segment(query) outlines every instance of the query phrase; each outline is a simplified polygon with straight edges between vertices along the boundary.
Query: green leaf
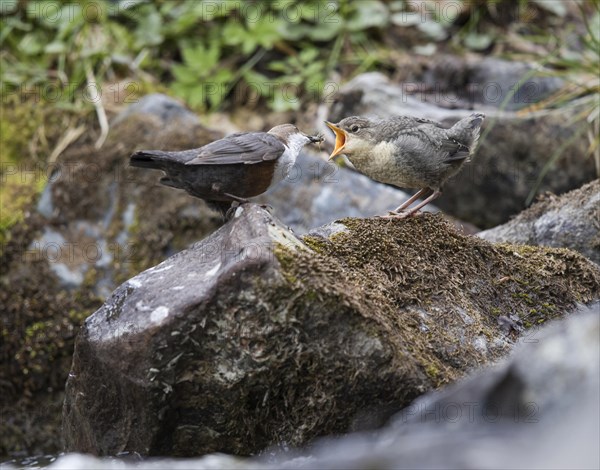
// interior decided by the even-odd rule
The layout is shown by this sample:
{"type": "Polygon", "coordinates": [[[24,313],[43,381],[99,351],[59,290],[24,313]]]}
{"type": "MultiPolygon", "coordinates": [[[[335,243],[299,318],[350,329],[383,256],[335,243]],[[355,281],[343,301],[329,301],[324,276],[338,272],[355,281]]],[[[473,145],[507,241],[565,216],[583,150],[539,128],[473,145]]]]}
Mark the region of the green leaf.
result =
{"type": "Polygon", "coordinates": [[[139,25],[135,30],[135,47],[138,49],[148,46],[157,46],[163,42],[162,27],[162,18],[154,8],[149,14],[143,17],[139,25]]]}
{"type": "Polygon", "coordinates": [[[341,18],[337,17],[338,21],[334,21],[335,17],[331,22],[323,23],[320,22],[308,28],[308,36],[311,40],[316,41],[329,41],[334,39],[341,31],[343,23],[341,18]]]}
{"type": "Polygon", "coordinates": [[[3,15],[14,13],[17,10],[18,0],[0,0],[0,11],[1,11],[3,15]]]}
{"type": "Polygon", "coordinates": [[[319,50],[313,47],[307,47],[300,51],[299,56],[300,62],[304,63],[305,64],[311,63],[317,58],[319,54],[319,50]]]}
{"type": "Polygon", "coordinates": [[[272,99],[270,103],[271,108],[276,112],[294,111],[300,109],[300,101],[297,96],[291,94],[290,87],[284,90],[281,87],[275,88],[272,99]]]}
{"type": "Polygon", "coordinates": [[[281,23],[278,28],[278,34],[283,38],[292,41],[297,41],[305,37],[309,34],[311,26],[305,23],[295,23],[289,24],[281,23]]]}
{"type": "Polygon", "coordinates": [[[244,27],[238,22],[230,21],[225,24],[222,31],[222,37],[225,44],[230,45],[238,45],[244,43],[248,38],[248,33],[244,27]]]}
{"type": "Polygon", "coordinates": [[[248,27],[249,31],[256,42],[266,49],[270,49],[274,43],[280,39],[279,28],[280,22],[268,17],[264,18],[256,22],[252,22],[248,23],[248,27]]]}
{"type": "Polygon", "coordinates": [[[351,4],[356,8],[354,12],[346,23],[346,26],[349,31],[359,31],[374,27],[379,28],[386,26],[389,20],[389,12],[387,7],[380,0],[359,0],[351,4]]]}
{"type": "Polygon", "coordinates": [[[43,41],[39,34],[33,32],[25,35],[19,43],[18,47],[21,52],[27,55],[35,55],[40,53],[43,51],[44,45],[43,41]]]}
{"type": "Polygon", "coordinates": [[[50,43],[45,46],[44,51],[47,54],[59,54],[64,52],[67,50],[66,46],[63,42],[57,41],[53,41],[55,42],[50,43]]]}
{"type": "Polygon", "coordinates": [[[190,84],[197,83],[199,77],[197,73],[188,67],[183,65],[173,65],[171,68],[173,75],[178,83],[183,84],[190,84]]]}

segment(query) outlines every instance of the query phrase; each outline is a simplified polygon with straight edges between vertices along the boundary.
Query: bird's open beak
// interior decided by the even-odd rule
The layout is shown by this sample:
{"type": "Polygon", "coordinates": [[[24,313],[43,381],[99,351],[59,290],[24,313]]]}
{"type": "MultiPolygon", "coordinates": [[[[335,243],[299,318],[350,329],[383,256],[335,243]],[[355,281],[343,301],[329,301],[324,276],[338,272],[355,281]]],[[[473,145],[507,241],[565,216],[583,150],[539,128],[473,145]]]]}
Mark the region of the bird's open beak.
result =
{"type": "Polygon", "coordinates": [[[325,120],[326,125],[335,133],[335,146],[333,151],[327,160],[331,160],[342,153],[344,149],[346,141],[346,135],[345,131],[333,124],[325,120]]]}

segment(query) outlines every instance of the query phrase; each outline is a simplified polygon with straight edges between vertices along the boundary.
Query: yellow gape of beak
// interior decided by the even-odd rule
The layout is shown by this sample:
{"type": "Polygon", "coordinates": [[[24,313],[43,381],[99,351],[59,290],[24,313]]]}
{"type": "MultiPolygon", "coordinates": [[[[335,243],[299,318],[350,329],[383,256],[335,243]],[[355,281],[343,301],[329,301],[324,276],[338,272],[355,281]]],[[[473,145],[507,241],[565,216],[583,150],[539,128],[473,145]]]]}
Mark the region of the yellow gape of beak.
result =
{"type": "Polygon", "coordinates": [[[333,151],[327,160],[331,160],[342,153],[344,149],[346,141],[346,132],[335,125],[329,122],[325,121],[326,125],[335,133],[336,140],[335,141],[335,147],[333,151]]]}

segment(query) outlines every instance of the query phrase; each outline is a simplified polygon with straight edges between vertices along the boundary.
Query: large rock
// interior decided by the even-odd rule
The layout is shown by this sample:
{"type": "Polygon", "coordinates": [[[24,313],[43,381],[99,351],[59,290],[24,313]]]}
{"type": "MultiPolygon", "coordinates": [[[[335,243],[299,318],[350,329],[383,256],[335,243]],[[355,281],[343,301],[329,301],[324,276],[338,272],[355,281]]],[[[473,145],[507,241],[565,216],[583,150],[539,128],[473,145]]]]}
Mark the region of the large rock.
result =
{"type": "MultiPolygon", "coordinates": [[[[386,427],[375,434],[359,433],[346,436],[320,440],[307,451],[270,453],[265,457],[246,460],[222,454],[213,454],[197,459],[146,459],[142,467],[149,469],[170,468],[176,470],[254,469],[258,470],[310,468],[337,469],[347,468],[364,469],[441,468],[446,469],[516,468],[597,469],[600,465],[597,443],[600,439],[598,423],[600,386],[600,303],[587,308],[581,308],[567,319],[531,331],[521,339],[519,347],[511,357],[497,365],[477,372],[467,379],[439,391],[422,396],[394,417],[386,427]]],[[[141,465],[137,460],[131,462],[115,459],[102,459],[76,454],[69,454],[59,458],[49,469],[82,468],[135,470],[141,465]]]]}
{"type": "Polygon", "coordinates": [[[586,302],[600,296],[600,271],[583,257],[570,251],[489,244],[484,240],[459,234],[439,216],[428,215],[403,221],[349,219],[300,240],[261,207],[244,204],[231,221],[209,237],[124,283],[97,312],[87,319],[79,335],[68,383],[64,411],[64,436],[67,450],[104,455],[127,451],[150,455],[190,456],[219,451],[242,455],[253,454],[272,444],[301,445],[318,436],[374,426],[424,392],[461,377],[466,371],[505,355],[524,328],[557,316],[576,302],[586,302]]]}
{"type": "Polygon", "coordinates": [[[543,468],[563,469],[599,468],[598,442],[600,435],[598,423],[600,388],[600,303],[590,309],[582,308],[577,315],[535,331],[526,337],[514,355],[497,366],[479,372],[472,377],[446,389],[423,396],[393,418],[388,426],[376,436],[353,435],[337,440],[322,440],[309,455],[294,459],[282,454],[277,468],[362,469],[412,469],[416,468],[465,469],[498,468],[514,469],[543,468]]]}
{"type": "Polygon", "coordinates": [[[507,223],[489,230],[480,232],[479,236],[489,241],[514,243],[518,244],[569,248],[579,252],[593,261],[600,265],[600,180],[596,180],[578,189],[561,196],[548,195],[507,223]]]}
{"type": "MultiPolygon", "coordinates": [[[[559,194],[577,188],[593,179],[596,172],[593,159],[589,158],[588,124],[583,116],[591,101],[583,99],[556,110],[542,110],[519,114],[484,105],[475,105],[476,109],[487,114],[477,152],[472,162],[444,187],[444,195],[435,202],[445,212],[482,228],[489,228],[503,223],[526,207],[533,194],[539,194],[549,191],[559,194]]],[[[335,122],[349,115],[361,115],[385,117],[402,114],[414,115],[441,121],[448,126],[471,113],[472,109],[455,109],[440,107],[444,103],[436,93],[409,93],[407,85],[394,83],[380,73],[367,73],[357,77],[342,87],[327,110],[322,109],[322,118],[335,122]]]]}
{"type": "Polygon", "coordinates": [[[60,447],[60,428],[64,386],[71,363],[75,334],[83,320],[99,307],[117,285],[207,235],[222,223],[220,216],[211,211],[200,201],[158,185],[156,173],[138,171],[128,167],[128,154],[141,147],[166,148],[187,148],[204,144],[222,135],[200,125],[198,118],[181,110],[181,105],[161,95],[153,95],[130,107],[127,118],[113,125],[104,146],[99,150],[95,148],[96,135],[87,132],[74,142],[49,166],[26,167],[23,172],[35,175],[31,184],[45,185],[40,198],[26,208],[23,220],[11,227],[8,241],[1,244],[0,305],[1,334],[0,392],[2,396],[0,427],[0,453],[21,452],[32,454],[56,452],[60,447]]]}
{"type": "Polygon", "coordinates": [[[564,85],[564,80],[552,75],[552,71],[530,63],[504,60],[495,57],[475,58],[464,58],[454,55],[445,55],[435,58],[428,70],[424,72],[422,87],[429,98],[435,97],[436,105],[448,108],[469,108],[482,105],[512,111],[530,107],[560,90],[564,85]]]}

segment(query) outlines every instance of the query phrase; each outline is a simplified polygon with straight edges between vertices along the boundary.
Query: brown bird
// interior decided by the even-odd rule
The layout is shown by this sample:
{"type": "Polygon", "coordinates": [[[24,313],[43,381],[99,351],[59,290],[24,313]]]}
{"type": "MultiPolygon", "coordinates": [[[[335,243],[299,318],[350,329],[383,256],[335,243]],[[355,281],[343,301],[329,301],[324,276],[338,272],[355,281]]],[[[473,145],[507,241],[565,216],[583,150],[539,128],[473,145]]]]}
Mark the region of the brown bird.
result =
{"type": "Polygon", "coordinates": [[[130,166],[163,170],[166,175],[159,181],[164,185],[184,190],[193,196],[206,200],[209,205],[225,214],[230,208],[233,202],[244,203],[250,198],[263,193],[271,186],[282,180],[293,165],[301,149],[308,143],[322,142],[323,136],[309,136],[291,124],[278,125],[267,132],[236,133],[196,149],[172,152],[155,150],[144,150],[136,152],[130,157],[130,166]]]}
{"type": "Polygon", "coordinates": [[[483,113],[475,113],[457,122],[452,128],[444,128],[439,122],[406,116],[399,116],[381,120],[377,120],[354,116],[343,119],[338,124],[326,123],[335,133],[335,147],[329,159],[344,153],[358,171],[377,181],[399,187],[420,189],[417,193],[401,205],[389,213],[385,218],[402,218],[413,215],[420,209],[441,195],[442,185],[451,177],[457,173],[474,152],[484,117],[483,113]],[[430,195],[411,210],[405,210],[418,199],[430,195]]]}

